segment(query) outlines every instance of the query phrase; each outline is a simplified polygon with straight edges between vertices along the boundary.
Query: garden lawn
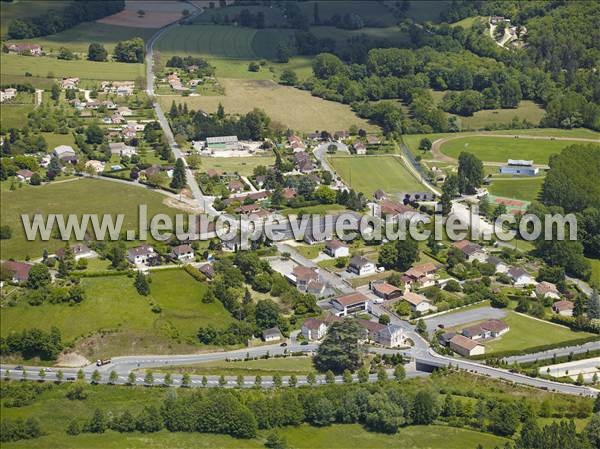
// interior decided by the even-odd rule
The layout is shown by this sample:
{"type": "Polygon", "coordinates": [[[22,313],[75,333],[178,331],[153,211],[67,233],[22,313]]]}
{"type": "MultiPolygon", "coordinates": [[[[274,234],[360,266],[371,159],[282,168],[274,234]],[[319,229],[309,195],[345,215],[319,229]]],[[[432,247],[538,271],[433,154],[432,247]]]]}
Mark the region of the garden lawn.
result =
{"type": "Polygon", "coordinates": [[[82,278],[81,283],[86,293],[86,299],[75,307],[64,304],[47,304],[33,306],[21,301],[16,306],[3,309],[0,319],[2,336],[34,326],[44,330],[56,325],[61,331],[64,341],[75,343],[84,338],[93,336],[102,331],[109,331],[111,335],[100,338],[112,342],[120,342],[119,334],[126,334],[130,345],[106,344],[102,346],[102,355],[109,356],[137,352],[167,350],[169,344],[186,343],[196,343],[195,336],[199,327],[211,324],[219,328],[225,328],[233,319],[218,301],[207,305],[201,301],[207,286],[195,280],[182,269],[156,270],[151,275],[151,294],[146,297],[139,295],[134,286],[134,279],[125,275],[82,278]],[[152,312],[152,303],[160,306],[160,313],[152,312]]]}
{"type": "Polygon", "coordinates": [[[79,179],[60,182],[61,176],[56,182],[36,187],[27,185],[14,191],[3,191],[0,207],[0,223],[12,227],[13,235],[9,240],[0,240],[0,249],[3,259],[14,258],[23,259],[28,255],[34,259],[42,256],[44,247],[51,253],[65,244],[60,240],[52,238],[46,242],[38,238],[32,241],[26,240],[20,214],[29,214],[42,213],[45,219],[48,214],[93,214],[125,214],[122,229],[135,229],[139,228],[137,205],[147,204],[149,217],[159,213],[164,213],[173,216],[177,211],[164,205],[163,201],[166,197],[161,194],[139,187],[96,179],[79,179]]]}
{"type": "Polygon", "coordinates": [[[275,159],[274,156],[251,156],[249,157],[229,157],[225,158],[221,157],[203,157],[199,170],[204,172],[212,168],[221,170],[230,173],[232,172],[237,173],[243,176],[251,176],[255,167],[260,166],[268,166],[273,164],[275,159]]]}
{"type": "Polygon", "coordinates": [[[600,260],[598,259],[588,259],[590,262],[592,266],[592,273],[591,277],[590,282],[594,283],[599,289],[600,287],[600,260]]]}
{"type": "Polygon", "coordinates": [[[547,322],[542,321],[526,316],[520,315],[513,311],[509,310],[504,320],[510,327],[509,332],[498,338],[485,343],[486,349],[486,354],[492,354],[496,352],[523,350],[544,345],[559,345],[570,341],[593,336],[593,334],[584,332],[574,332],[569,329],[547,322]]]}
{"type": "Polygon", "coordinates": [[[517,178],[502,178],[496,177],[492,178],[492,183],[488,188],[488,190],[492,195],[529,201],[537,199],[544,181],[544,177],[542,176],[529,178],[525,177],[517,178]]]}
{"type": "Polygon", "coordinates": [[[31,73],[33,77],[47,77],[51,78],[72,77],[78,77],[82,79],[103,80],[134,80],[145,76],[144,69],[144,64],[111,62],[96,62],[84,60],[74,60],[70,61],[62,60],[52,57],[37,57],[3,54],[1,58],[2,68],[2,73],[8,75],[25,75],[26,72],[31,73]]]}
{"type": "Polygon", "coordinates": [[[190,373],[200,375],[218,375],[235,376],[239,375],[250,376],[256,375],[267,376],[271,376],[276,373],[283,375],[304,375],[314,371],[311,357],[287,357],[285,358],[276,358],[242,361],[216,361],[183,366],[171,366],[158,368],[157,371],[164,372],[190,373]]]}
{"type": "MultiPolygon", "coordinates": [[[[547,164],[551,154],[556,153],[560,153],[565,147],[583,142],[559,140],[543,140],[535,139],[504,137],[477,136],[475,137],[468,137],[449,140],[441,145],[441,151],[445,154],[454,158],[458,158],[459,154],[464,151],[472,153],[483,161],[496,162],[505,162],[509,159],[518,159],[533,160],[535,164],[547,164]]],[[[510,130],[505,132],[510,135],[510,130]]]]}
{"type": "Polygon", "coordinates": [[[345,210],[344,206],[337,204],[321,204],[317,205],[297,208],[289,208],[279,211],[282,215],[287,216],[294,214],[298,215],[307,214],[321,214],[334,213],[339,212],[345,210]]]}
{"type": "Polygon", "coordinates": [[[281,85],[269,80],[254,80],[232,79],[220,79],[221,84],[225,89],[225,95],[185,97],[175,96],[158,96],[161,105],[168,110],[173,101],[187,103],[189,109],[196,110],[202,110],[209,113],[216,112],[219,104],[223,105],[226,113],[235,113],[244,114],[251,111],[255,108],[263,109],[273,121],[279,122],[292,129],[304,132],[313,132],[317,130],[328,130],[332,132],[341,129],[348,129],[352,124],[369,131],[374,131],[379,128],[360,118],[351,110],[349,106],[315,97],[308,92],[291,87],[281,85]]]}
{"type": "Polygon", "coordinates": [[[317,257],[321,251],[325,248],[325,244],[316,244],[312,245],[298,245],[293,248],[302,256],[309,259],[313,259],[317,257]]]}
{"type": "Polygon", "coordinates": [[[355,190],[362,193],[370,198],[376,190],[381,189],[388,193],[420,191],[426,188],[405,168],[400,158],[393,156],[351,156],[347,157],[330,157],[329,160],[339,176],[355,190]]]}

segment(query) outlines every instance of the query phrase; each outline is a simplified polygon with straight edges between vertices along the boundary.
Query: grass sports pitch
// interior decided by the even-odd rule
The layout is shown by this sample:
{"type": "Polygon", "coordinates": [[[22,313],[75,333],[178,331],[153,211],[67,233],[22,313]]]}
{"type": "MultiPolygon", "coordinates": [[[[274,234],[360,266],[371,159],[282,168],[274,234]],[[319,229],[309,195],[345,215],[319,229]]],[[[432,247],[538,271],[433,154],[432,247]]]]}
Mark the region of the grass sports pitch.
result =
{"type": "Polygon", "coordinates": [[[371,198],[376,189],[381,189],[388,193],[407,192],[422,191],[426,189],[408,170],[403,164],[400,158],[389,155],[384,156],[366,156],[332,157],[328,159],[335,169],[338,175],[355,190],[371,198]]]}

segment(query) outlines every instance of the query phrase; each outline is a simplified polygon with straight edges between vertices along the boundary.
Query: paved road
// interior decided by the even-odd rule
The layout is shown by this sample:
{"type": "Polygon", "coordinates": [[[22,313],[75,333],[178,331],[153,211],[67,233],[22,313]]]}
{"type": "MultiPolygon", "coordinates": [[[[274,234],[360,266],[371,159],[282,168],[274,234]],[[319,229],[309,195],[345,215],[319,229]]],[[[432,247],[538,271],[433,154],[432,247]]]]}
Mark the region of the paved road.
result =
{"type": "MultiPolygon", "coordinates": [[[[186,177],[188,186],[202,211],[207,214],[215,216],[220,214],[213,206],[214,197],[204,195],[201,190],[192,172],[189,168],[186,159],[179,146],[175,141],[171,128],[159,103],[154,101],[153,105],[158,120],[170,146],[174,154],[177,159],[182,159],[186,167],[186,177]]],[[[181,26],[176,22],[159,30],[148,42],[146,46],[146,66],[147,92],[150,97],[154,97],[154,77],[153,66],[154,62],[153,57],[153,51],[154,45],[163,33],[172,28],[181,26]]],[[[191,14],[193,16],[203,12],[198,10],[191,14]]]]}
{"type": "Polygon", "coordinates": [[[558,357],[563,356],[567,356],[572,353],[577,354],[584,353],[588,351],[596,350],[600,350],[600,341],[593,341],[595,342],[590,342],[580,345],[564,347],[525,355],[508,357],[503,359],[510,364],[514,362],[522,363],[529,362],[533,362],[537,360],[547,360],[552,358],[556,355],[558,357]]]}
{"type": "Polygon", "coordinates": [[[502,319],[506,314],[505,310],[488,307],[482,307],[480,308],[455,312],[453,313],[443,314],[424,320],[427,326],[428,332],[431,333],[435,332],[438,328],[438,324],[442,324],[446,328],[453,327],[477,321],[482,321],[488,319],[502,319]]]}

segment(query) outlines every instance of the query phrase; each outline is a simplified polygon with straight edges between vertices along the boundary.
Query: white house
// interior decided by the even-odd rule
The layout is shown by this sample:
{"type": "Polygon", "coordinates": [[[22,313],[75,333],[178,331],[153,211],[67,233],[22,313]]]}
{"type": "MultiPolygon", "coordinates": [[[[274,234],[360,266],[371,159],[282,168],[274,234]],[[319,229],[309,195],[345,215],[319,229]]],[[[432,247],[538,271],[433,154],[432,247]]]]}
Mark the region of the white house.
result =
{"type": "Polygon", "coordinates": [[[366,258],[362,256],[354,256],[350,261],[348,266],[347,271],[358,275],[359,276],[363,276],[373,274],[376,272],[376,265],[372,262],[366,258]]]}
{"type": "Polygon", "coordinates": [[[508,270],[508,265],[503,261],[497,257],[493,256],[488,256],[490,257],[487,257],[486,263],[493,265],[495,268],[495,272],[498,273],[506,273],[508,270]]]}
{"type": "Polygon", "coordinates": [[[262,335],[265,342],[276,341],[281,340],[283,337],[280,331],[277,327],[272,327],[274,328],[267,329],[263,331],[262,335]]]}
{"type": "Polygon", "coordinates": [[[550,298],[558,300],[561,296],[555,284],[545,281],[543,281],[536,285],[535,292],[535,296],[539,298],[550,298]]]}
{"type": "Polygon", "coordinates": [[[132,263],[137,265],[144,264],[148,264],[151,260],[157,256],[152,246],[146,245],[142,245],[137,247],[131,248],[127,251],[127,259],[132,263]]]}
{"type": "Polygon", "coordinates": [[[518,287],[522,287],[536,284],[535,279],[524,270],[518,267],[511,267],[507,272],[508,276],[513,280],[513,284],[518,287]]]}
{"type": "Polygon", "coordinates": [[[429,311],[432,307],[430,300],[424,296],[420,294],[408,291],[404,293],[402,297],[405,301],[409,303],[410,307],[413,312],[418,312],[423,313],[429,311]]]}
{"type": "Polygon", "coordinates": [[[470,262],[477,260],[482,263],[486,262],[488,255],[482,247],[477,244],[472,243],[466,240],[455,242],[452,246],[460,250],[463,254],[466,260],[470,262]]]}
{"type": "Polygon", "coordinates": [[[369,300],[366,296],[358,292],[354,292],[356,293],[347,294],[334,299],[331,302],[332,306],[337,310],[336,316],[346,316],[349,314],[368,310],[368,306],[369,300]]]}
{"type": "Polygon", "coordinates": [[[367,153],[367,149],[364,143],[360,141],[355,141],[353,145],[353,147],[355,150],[357,155],[366,155],[367,153]]]}
{"type": "Polygon", "coordinates": [[[62,160],[63,159],[77,156],[74,150],[71,146],[67,145],[61,145],[56,147],[55,148],[53,152],[53,156],[57,157],[62,160]]]}
{"type": "Polygon", "coordinates": [[[334,239],[332,240],[328,240],[325,245],[324,252],[328,255],[334,258],[345,257],[349,256],[349,249],[347,245],[339,240],[334,239]]]}
{"type": "Polygon", "coordinates": [[[176,259],[180,262],[187,262],[195,260],[195,256],[193,248],[189,244],[184,244],[175,247],[172,249],[170,254],[172,258],[176,259]]]}
{"type": "Polygon", "coordinates": [[[327,326],[324,321],[317,319],[313,318],[309,318],[302,324],[301,331],[302,336],[307,340],[312,341],[319,340],[324,337],[327,331],[327,326]]]}
{"type": "Polygon", "coordinates": [[[556,313],[563,316],[573,316],[574,303],[572,301],[564,300],[563,300],[555,302],[552,306],[552,310],[556,313]]]}
{"type": "Polygon", "coordinates": [[[112,142],[108,144],[112,155],[117,155],[121,157],[125,156],[130,157],[137,153],[135,147],[130,146],[122,142],[112,142]]]}
{"type": "Polygon", "coordinates": [[[384,346],[392,348],[402,346],[405,344],[405,338],[403,329],[399,326],[390,324],[383,329],[377,333],[376,341],[384,346]]]}
{"type": "Polygon", "coordinates": [[[19,181],[25,182],[29,182],[34,173],[31,171],[27,169],[21,169],[16,172],[16,176],[19,181]]]}

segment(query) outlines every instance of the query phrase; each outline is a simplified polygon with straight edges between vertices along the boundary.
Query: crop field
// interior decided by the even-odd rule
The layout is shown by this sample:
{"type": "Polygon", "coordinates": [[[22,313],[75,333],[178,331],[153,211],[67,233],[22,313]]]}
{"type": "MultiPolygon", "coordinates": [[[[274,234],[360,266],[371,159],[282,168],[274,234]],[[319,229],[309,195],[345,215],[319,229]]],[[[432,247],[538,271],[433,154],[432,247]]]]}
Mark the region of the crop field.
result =
{"type": "Polygon", "coordinates": [[[231,158],[209,157],[204,157],[201,159],[202,163],[200,169],[203,173],[204,172],[212,168],[221,170],[227,172],[232,172],[237,173],[243,176],[249,176],[253,174],[254,168],[261,165],[266,166],[273,165],[275,160],[274,156],[252,156],[250,157],[231,158]]]}
{"type": "Polygon", "coordinates": [[[270,376],[276,373],[283,375],[289,375],[293,374],[298,375],[306,374],[310,372],[314,372],[311,357],[287,357],[285,358],[276,358],[242,361],[215,361],[182,366],[176,366],[162,367],[158,370],[162,372],[167,371],[181,373],[186,372],[191,374],[206,375],[217,375],[236,376],[240,374],[246,376],[260,375],[263,376],[270,376]]]}
{"type": "Polygon", "coordinates": [[[425,188],[404,166],[400,159],[394,156],[368,156],[364,157],[356,156],[348,157],[332,157],[328,160],[333,166],[339,176],[355,190],[371,198],[376,189],[381,189],[389,193],[402,192],[421,191],[425,188]]]}
{"type": "Polygon", "coordinates": [[[65,47],[76,53],[83,53],[87,55],[89,44],[93,42],[101,43],[111,55],[115,45],[118,41],[131,39],[135,37],[139,37],[145,40],[149,39],[156,31],[155,29],[138,28],[113,25],[95,22],[86,22],[77,25],[74,27],[53,35],[23,40],[18,42],[35,43],[41,45],[44,51],[57,52],[61,47],[65,47]]]}
{"type": "Polygon", "coordinates": [[[515,198],[527,201],[532,201],[536,199],[540,192],[544,180],[543,176],[529,178],[525,177],[515,178],[503,178],[495,177],[492,179],[492,183],[488,188],[488,190],[492,195],[510,198],[515,198]]]}
{"type": "Polygon", "coordinates": [[[332,132],[341,129],[347,129],[353,124],[368,131],[376,131],[377,127],[358,117],[351,111],[349,106],[314,97],[308,92],[290,87],[280,85],[268,80],[248,80],[222,79],[221,83],[225,90],[225,96],[188,97],[170,96],[162,96],[158,98],[163,108],[169,108],[173,100],[177,102],[187,102],[189,109],[215,112],[220,102],[224,106],[226,113],[246,113],[258,107],[264,110],[272,119],[298,131],[311,132],[318,130],[328,130],[332,132]]]}
{"type": "Polygon", "coordinates": [[[144,77],[144,64],[135,64],[112,62],[95,62],[84,60],[73,60],[71,61],[61,60],[51,57],[34,57],[14,55],[6,55],[2,54],[1,61],[3,74],[10,75],[18,75],[22,76],[29,72],[34,77],[60,78],[63,77],[78,77],[82,79],[105,80],[135,80],[140,77],[144,77]]]}
{"type": "Polygon", "coordinates": [[[440,149],[445,154],[454,158],[458,158],[459,154],[464,151],[472,153],[483,161],[494,162],[505,162],[509,159],[518,159],[533,160],[535,164],[547,164],[551,154],[558,153],[563,149],[568,146],[578,143],[577,141],[553,140],[529,139],[524,137],[516,138],[509,138],[485,136],[477,136],[475,137],[469,137],[453,139],[443,143],[440,149]]]}
{"type": "Polygon", "coordinates": [[[11,226],[13,233],[12,238],[0,241],[0,248],[3,259],[14,258],[23,259],[27,256],[34,258],[41,257],[44,247],[51,253],[64,245],[63,241],[52,238],[48,241],[38,239],[31,241],[26,240],[20,215],[40,213],[45,216],[50,213],[65,214],[125,214],[123,225],[124,229],[134,229],[138,227],[137,210],[132,210],[132,205],[147,204],[149,216],[159,213],[165,213],[172,216],[176,211],[163,204],[164,196],[146,189],[102,180],[78,179],[73,181],[57,182],[35,187],[28,185],[14,191],[3,191],[1,206],[1,223],[11,226]]]}
{"type": "MultiPolygon", "coordinates": [[[[36,307],[20,301],[16,306],[4,309],[1,318],[2,335],[28,328],[33,324],[47,331],[52,325],[59,327],[65,342],[76,342],[84,338],[93,336],[100,331],[110,331],[111,335],[103,336],[100,353],[104,355],[116,355],[136,351],[168,350],[168,345],[182,343],[194,344],[198,327],[211,324],[219,328],[225,327],[234,320],[218,300],[208,305],[201,300],[206,290],[206,285],[195,280],[183,270],[156,270],[151,275],[151,291],[149,296],[145,297],[138,294],[134,286],[134,278],[126,276],[114,276],[83,278],[81,284],[86,292],[86,300],[75,306],[64,304],[44,304],[36,307]],[[134,344],[133,348],[109,342],[119,343],[118,335],[124,332],[134,344]],[[153,303],[161,307],[160,314],[151,310],[153,303]]],[[[99,354],[95,348],[84,354],[90,357],[99,354]]]]}

